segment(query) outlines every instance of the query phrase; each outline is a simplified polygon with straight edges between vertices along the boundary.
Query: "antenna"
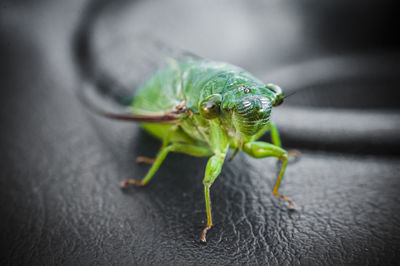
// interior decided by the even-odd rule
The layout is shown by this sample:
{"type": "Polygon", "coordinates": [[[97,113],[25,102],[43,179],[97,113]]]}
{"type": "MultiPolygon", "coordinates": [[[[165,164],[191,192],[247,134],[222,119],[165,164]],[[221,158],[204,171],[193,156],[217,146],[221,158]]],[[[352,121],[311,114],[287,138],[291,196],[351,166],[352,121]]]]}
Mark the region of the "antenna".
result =
{"type": "Polygon", "coordinates": [[[287,95],[284,95],[286,96],[282,99],[285,99],[297,93],[297,91],[293,91],[293,92],[287,95]]]}

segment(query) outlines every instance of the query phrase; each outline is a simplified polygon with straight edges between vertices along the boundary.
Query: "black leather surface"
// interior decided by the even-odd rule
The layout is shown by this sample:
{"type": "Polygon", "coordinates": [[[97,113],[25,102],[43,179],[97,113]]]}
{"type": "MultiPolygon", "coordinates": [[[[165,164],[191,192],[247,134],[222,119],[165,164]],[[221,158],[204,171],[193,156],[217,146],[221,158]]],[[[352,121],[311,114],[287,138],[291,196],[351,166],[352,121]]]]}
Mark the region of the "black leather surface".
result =
{"type": "MultiPolygon", "coordinates": [[[[291,212],[283,202],[273,197],[271,191],[278,169],[275,159],[254,160],[240,153],[231,163],[226,163],[211,192],[215,226],[208,232],[208,244],[202,245],[199,240],[201,231],[205,224],[205,213],[202,181],[206,160],[175,154],[169,156],[148,187],[120,190],[119,183],[127,177],[141,178],[146,172],[148,166],[135,164],[136,155],[154,156],[160,144],[141,130],[137,125],[105,120],[87,111],[76,98],[75,89],[82,84],[73,57],[72,38],[85,5],[73,1],[61,3],[45,2],[41,5],[22,5],[5,2],[0,12],[0,69],[1,73],[0,136],[0,214],[1,242],[0,263],[14,265],[254,265],[398,265],[398,253],[400,249],[400,160],[397,155],[388,156],[381,151],[377,154],[358,148],[357,153],[326,150],[320,144],[302,143],[302,139],[295,139],[283,122],[282,133],[294,148],[303,146],[301,160],[289,166],[281,191],[296,202],[297,209],[291,212]]],[[[384,39],[383,48],[391,39],[384,39]]],[[[392,145],[399,145],[393,136],[392,145]]],[[[390,130],[397,129],[394,121],[390,130]]],[[[299,121],[294,130],[302,127],[299,121]]],[[[353,40],[353,47],[357,45],[357,40],[353,40]]]]}

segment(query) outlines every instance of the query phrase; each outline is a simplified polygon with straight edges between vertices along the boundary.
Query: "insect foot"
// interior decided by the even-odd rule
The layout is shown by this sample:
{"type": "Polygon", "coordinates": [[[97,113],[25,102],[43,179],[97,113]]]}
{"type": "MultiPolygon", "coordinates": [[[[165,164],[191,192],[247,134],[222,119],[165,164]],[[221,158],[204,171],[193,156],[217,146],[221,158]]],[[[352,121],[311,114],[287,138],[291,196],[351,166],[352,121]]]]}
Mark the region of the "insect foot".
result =
{"type": "Polygon", "coordinates": [[[301,152],[297,150],[293,149],[295,150],[290,150],[286,153],[288,153],[288,157],[289,163],[294,163],[300,160],[301,154],[301,152]]]}
{"type": "MultiPolygon", "coordinates": [[[[287,154],[288,164],[290,164],[295,163],[299,161],[301,157],[301,152],[297,150],[290,150],[286,152],[288,153],[287,154]]],[[[277,162],[278,164],[284,160],[281,157],[277,162]]]]}
{"type": "Polygon", "coordinates": [[[142,156],[138,156],[136,159],[137,164],[138,163],[141,163],[154,164],[155,160],[156,159],[142,156]]]}
{"type": "Polygon", "coordinates": [[[277,193],[278,192],[274,190],[273,192],[274,196],[278,198],[283,199],[289,203],[289,209],[293,210],[295,209],[295,205],[293,201],[287,197],[277,193]]]}
{"type": "Polygon", "coordinates": [[[126,180],[121,183],[121,187],[123,188],[127,186],[128,184],[132,184],[138,186],[144,186],[147,184],[141,181],[139,181],[128,179],[130,180],[126,180]]]}
{"type": "Polygon", "coordinates": [[[210,226],[205,227],[202,232],[201,241],[202,243],[206,243],[206,235],[208,230],[211,229],[212,225],[208,225],[210,226]]]}

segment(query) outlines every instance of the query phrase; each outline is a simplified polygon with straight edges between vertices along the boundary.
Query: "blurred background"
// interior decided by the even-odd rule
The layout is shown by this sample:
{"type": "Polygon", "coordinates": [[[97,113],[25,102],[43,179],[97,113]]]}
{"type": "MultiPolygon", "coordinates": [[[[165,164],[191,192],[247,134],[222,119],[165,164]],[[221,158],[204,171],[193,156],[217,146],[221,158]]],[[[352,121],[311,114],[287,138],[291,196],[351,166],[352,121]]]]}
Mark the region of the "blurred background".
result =
{"type": "Polygon", "coordinates": [[[54,264],[73,265],[78,264],[199,265],[248,265],[395,264],[400,246],[399,158],[400,150],[399,89],[400,79],[398,26],[395,1],[345,1],[325,2],[310,0],[292,1],[113,1],[0,1],[0,84],[2,91],[0,114],[2,129],[0,133],[0,193],[2,264],[54,264]],[[148,65],[157,65],[159,49],[152,48],[145,42],[153,38],[173,48],[173,52],[184,50],[209,59],[228,62],[240,66],[266,82],[279,84],[287,93],[297,92],[273,111],[273,119],[279,126],[284,146],[302,150],[302,159],[288,168],[282,191],[297,202],[297,210],[291,213],[282,202],[274,199],[271,192],[278,167],[273,159],[255,160],[240,154],[231,164],[226,164],[212,191],[215,226],[209,233],[207,245],[201,245],[199,240],[205,217],[202,188],[205,160],[177,154],[170,155],[148,188],[120,191],[119,181],[130,177],[139,178],[146,173],[147,166],[134,163],[137,155],[154,156],[160,143],[141,131],[137,125],[105,120],[89,112],[77,99],[76,91],[88,84],[95,88],[108,77],[106,85],[130,87],[133,91],[145,78],[148,65]]]}

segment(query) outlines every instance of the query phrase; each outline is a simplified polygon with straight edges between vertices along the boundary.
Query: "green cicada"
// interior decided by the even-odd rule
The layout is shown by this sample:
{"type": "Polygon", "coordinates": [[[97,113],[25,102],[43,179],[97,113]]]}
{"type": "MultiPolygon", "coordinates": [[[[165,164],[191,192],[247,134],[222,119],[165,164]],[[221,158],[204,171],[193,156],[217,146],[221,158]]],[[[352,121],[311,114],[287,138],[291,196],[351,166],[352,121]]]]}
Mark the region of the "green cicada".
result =
{"type": "Polygon", "coordinates": [[[126,180],[122,182],[122,187],[131,184],[144,187],[150,181],[166,157],[168,153],[173,152],[188,154],[194,156],[209,157],[203,180],[207,218],[207,225],[202,232],[201,241],[206,242],[206,233],[213,226],[211,210],[210,188],[220,173],[230,148],[234,151],[232,157],[240,150],[255,158],[276,157],[283,162],[272,194],[287,201],[292,209],[295,205],[290,199],[278,193],[279,186],[283,178],[288,161],[288,152],[282,148],[277,128],[270,120],[272,107],[280,105],[284,99],[284,94],[279,86],[272,84],[265,84],[241,68],[229,64],[200,59],[189,60],[185,62],[180,62],[171,59],[167,67],[159,70],[140,87],[128,108],[131,112],[124,114],[120,114],[102,111],[103,115],[113,118],[140,122],[142,127],[148,132],[162,141],[161,149],[154,158],[139,157],[138,161],[150,163],[152,165],[145,177],[137,180],[126,180]],[[257,141],[267,130],[271,133],[272,143],[257,141]]]}

